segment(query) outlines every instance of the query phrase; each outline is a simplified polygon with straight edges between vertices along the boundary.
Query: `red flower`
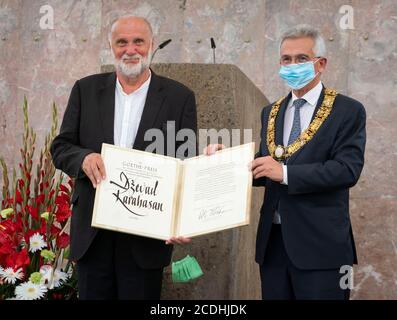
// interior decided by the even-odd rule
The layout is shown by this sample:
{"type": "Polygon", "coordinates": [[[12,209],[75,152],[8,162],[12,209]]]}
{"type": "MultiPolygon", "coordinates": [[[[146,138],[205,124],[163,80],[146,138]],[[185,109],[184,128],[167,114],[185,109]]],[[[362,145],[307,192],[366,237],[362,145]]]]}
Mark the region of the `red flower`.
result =
{"type": "Polygon", "coordinates": [[[55,203],[58,205],[69,205],[69,200],[70,198],[66,193],[62,192],[60,194],[56,196],[55,203]]]}
{"type": "Polygon", "coordinates": [[[14,270],[21,268],[25,270],[25,268],[30,265],[30,260],[27,249],[25,248],[19,252],[15,252],[7,256],[6,261],[6,266],[14,268],[14,270]]]}
{"type": "Polygon", "coordinates": [[[52,198],[55,192],[55,191],[53,188],[50,192],[48,197],[51,198],[52,198]]]}
{"type": "Polygon", "coordinates": [[[69,245],[70,241],[70,236],[68,234],[64,233],[63,233],[57,237],[56,242],[58,248],[65,248],[69,245]]]}
{"type": "Polygon", "coordinates": [[[57,236],[60,232],[62,230],[54,225],[51,225],[50,231],[52,236],[57,236]]]}
{"type": "Polygon", "coordinates": [[[19,231],[22,229],[22,221],[19,215],[16,222],[13,222],[12,219],[8,219],[3,221],[0,223],[1,227],[0,234],[14,235],[19,231]]]}
{"type": "Polygon", "coordinates": [[[56,196],[55,200],[55,204],[60,205],[69,205],[70,201],[70,198],[68,194],[64,192],[62,192],[57,196],[56,196]]]}
{"type": "Polygon", "coordinates": [[[13,205],[14,199],[12,196],[11,198],[7,199],[7,206],[5,207],[9,207],[13,205]]]}
{"type": "Polygon", "coordinates": [[[62,222],[66,220],[71,216],[72,212],[69,208],[69,204],[59,204],[55,213],[57,221],[62,222]]]}
{"type": "Polygon", "coordinates": [[[12,244],[12,242],[8,240],[9,241],[4,241],[0,246],[0,254],[3,254],[8,255],[16,251],[16,247],[12,244]]]}
{"type": "Polygon", "coordinates": [[[23,189],[23,188],[25,184],[23,180],[22,179],[18,179],[18,183],[19,189],[23,189]]]}
{"type": "Polygon", "coordinates": [[[43,204],[45,199],[44,194],[41,194],[36,197],[36,201],[37,205],[43,204]]]}
{"type": "Polygon", "coordinates": [[[22,203],[22,197],[20,192],[17,188],[16,193],[16,201],[18,204],[22,203]]]}
{"type": "Polygon", "coordinates": [[[36,208],[32,206],[27,206],[27,210],[32,217],[37,220],[38,220],[39,217],[37,208],[36,208]]]}
{"type": "Polygon", "coordinates": [[[65,186],[66,185],[60,184],[60,191],[62,191],[66,193],[69,193],[69,189],[65,186]]]}
{"type": "Polygon", "coordinates": [[[21,268],[20,267],[24,268],[30,264],[30,260],[27,249],[25,248],[20,251],[20,252],[16,254],[15,264],[17,268],[21,268]]]}
{"type": "Polygon", "coordinates": [[[41,218],[41,225],[39,229],[37,231],[41,234],[46,234],[47,228],[47,221],[43,218],[41,218]]]}
{"type": "Polygon", "coordinates": [[[74,183],[72,179],[69,179],[68,183],[71,189],[73,189],[74,185],[74,183]]]}

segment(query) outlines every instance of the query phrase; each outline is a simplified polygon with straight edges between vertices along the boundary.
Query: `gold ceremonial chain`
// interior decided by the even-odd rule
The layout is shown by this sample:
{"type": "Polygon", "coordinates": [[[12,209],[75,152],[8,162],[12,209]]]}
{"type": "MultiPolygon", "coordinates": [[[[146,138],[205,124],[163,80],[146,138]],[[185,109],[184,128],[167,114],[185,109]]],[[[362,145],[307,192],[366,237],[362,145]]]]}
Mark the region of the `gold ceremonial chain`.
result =
{"type": "Polygon", "coordinates": [[[320,127],[330,114],[337,94],[336,90],[332,89],[325,89],[325,95],[321,106],[307,129],[303,131],[299,137],[291,144],[287,146],[277,145],[275,143],[275,121],[281,104],[285,98],[284,96],[276,102],[272,107],[269,117],[267,132],[267,145],[271,156],[278,161],[282,161],[288,158],[310,141],[317,132],[320,127]]]}

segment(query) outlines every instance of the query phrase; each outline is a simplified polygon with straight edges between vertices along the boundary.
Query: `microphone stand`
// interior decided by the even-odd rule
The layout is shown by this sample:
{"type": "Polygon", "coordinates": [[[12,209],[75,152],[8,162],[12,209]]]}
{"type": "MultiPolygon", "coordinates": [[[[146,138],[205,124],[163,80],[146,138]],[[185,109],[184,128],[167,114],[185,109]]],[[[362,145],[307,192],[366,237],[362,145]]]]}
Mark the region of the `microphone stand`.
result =
{"type": "Polygon", "coordinates": [[[160,44],[153,53],[151,59],[153,60],[154,57],[156,53],[159,49],[162,49],[169,44],[172,40],[173,39],[169,39],[165,41],[160,44]]]}
{"type": "Polygon", "coordinates": [[[213,38],[209,39],[211,40],[211,47],[213,51],[213,62],[215,65],[216,61],[216,57],[215,52],[216,47],[215,42],[213,38]]]}

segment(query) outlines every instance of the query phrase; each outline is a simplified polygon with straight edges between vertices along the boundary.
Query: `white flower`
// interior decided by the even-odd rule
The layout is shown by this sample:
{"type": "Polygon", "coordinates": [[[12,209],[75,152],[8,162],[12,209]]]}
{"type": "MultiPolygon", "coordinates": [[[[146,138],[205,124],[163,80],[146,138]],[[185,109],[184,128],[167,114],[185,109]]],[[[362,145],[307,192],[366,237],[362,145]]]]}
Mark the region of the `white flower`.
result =
{"type": "Polygon", "coordinates": [[[31,236],[29,241],[30,243],[29,251],[33,253],[39,250],[41,250],[45,247],[47,246],[44,240],[43,236],[38,233],[35,233],[35,234],[31,236]]]}
{"type": "Polygon", "coordinates": [[[53,272],[54,269],[49,265],[44,265],[40,268],[40,272],[42,275],[42,283],[47,285],[48,288],[51,289],[59,287],[60,285],[68,279],[69,275],[61,270],[57,269],[53,272]]]}
{"type": "Polygon", "coordinates": [[[35,300],[39,299],[43,297],[47,291],[47,290],[46,286],[39,284],[34,284],[29,281],[24,283],[23,283],[16,287],[15,291],[16,299],[21,300],[35,300]]]}
{"type": "Polygon", "coordinates": [[[0,278],[5,282],[11,284],[15,284],[17,280],[21,280],[22,279],[24,275],[21,267],[17,270],[15,272],[14,269],[10,267],[9,268],[3,269],[1,267],[0,272],[0,278]]]}

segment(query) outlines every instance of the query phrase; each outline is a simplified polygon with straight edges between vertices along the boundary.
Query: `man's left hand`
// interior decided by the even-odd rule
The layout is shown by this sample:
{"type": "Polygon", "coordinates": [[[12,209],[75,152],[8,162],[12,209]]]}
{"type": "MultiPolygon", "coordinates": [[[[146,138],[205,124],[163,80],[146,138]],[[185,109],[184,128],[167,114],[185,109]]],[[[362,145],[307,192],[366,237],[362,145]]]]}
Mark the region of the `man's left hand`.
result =
{"type": "Polygon", "coordinates": [[[274,181],[279,182],[283,182],[283,171],[282,164],[273,159],[271,156],[266,156],[264,157],[260,157],[254,160],[251,165],[251,169],[253,173],[253,177],[256,179],[263,177],[266,177],[274,181]]]}

